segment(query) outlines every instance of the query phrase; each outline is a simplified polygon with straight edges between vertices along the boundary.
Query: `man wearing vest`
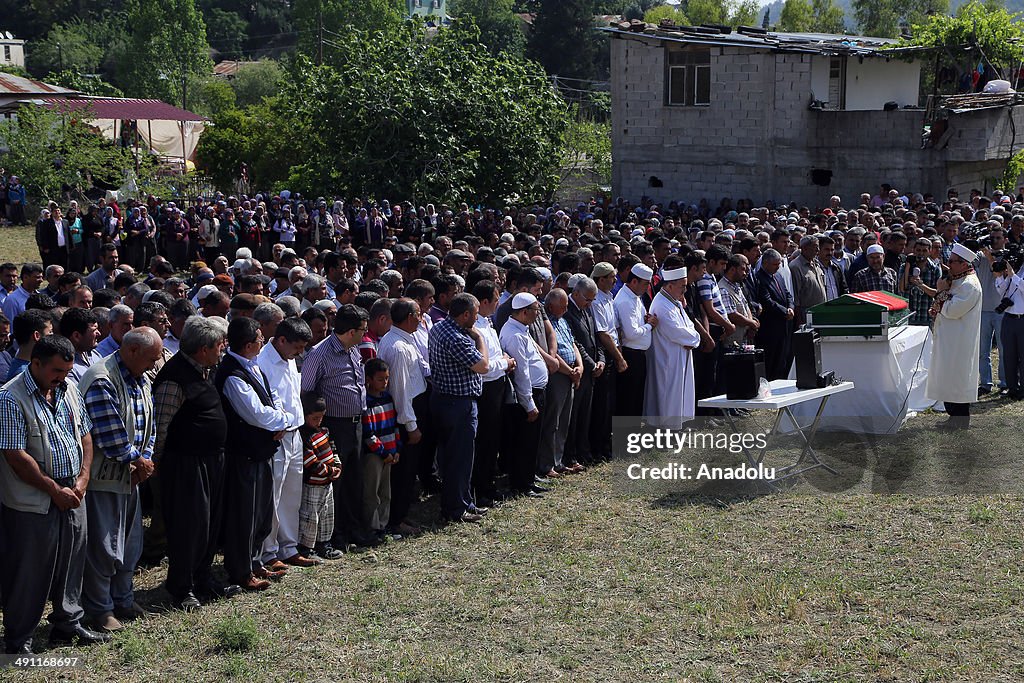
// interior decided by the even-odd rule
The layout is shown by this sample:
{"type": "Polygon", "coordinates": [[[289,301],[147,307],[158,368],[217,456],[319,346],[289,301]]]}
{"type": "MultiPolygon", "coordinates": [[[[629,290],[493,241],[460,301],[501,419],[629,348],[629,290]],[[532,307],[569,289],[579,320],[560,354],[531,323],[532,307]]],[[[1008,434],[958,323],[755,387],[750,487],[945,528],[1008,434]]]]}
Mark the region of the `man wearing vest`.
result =
{"type": "Polygon", "coordinates": [[[83,501],[89,481],[92,459],[91,424],[75,384],[65,381],[74,361],[74,348],[66,338],[53,335],[41,338],[33,348],[30,366],[0,389],[0,497],[0,529],[6,544],[4,561],[0,565],[5,648],[8,654],[31,655],[32,638],[49,598],[52,602],[50,642],[57,645],[77,641],[90,644],[111,639],[109,635],[92,632],[79,624],[84,612],[80,606],[88,518],[83,501]]]}
{"type": "Polygon", "coordinates": [[[237,594],[241,590],[237,585],[219,586],[213,582],[210,572],[220,532],[224,470],[224,448],[227,426],[219,394],[208,378],[209,372],[219,361],[225,345],[227,325],[223,318],[192,316],[183,328],[179,352],[166,363],[154,382],[154,407],[156,438],[153,458],[160,472],[163,509],[166,528],[168,566],[166,586],[176,607],[190,612],[201,607],[197,593],[206,599],[237,594]]]}
{"type": "Polygon", "coordinates": [[[229,350],[218,367],[215,384],[220,394],[227,423],[227,439],[225,445],[225,472],[224,565],[230,579],[247,590],[264,590],[270,586],[268,579],[279,579],[286,573],[286,565],[278,561],[269,568],[262,564],[262,548],[273,527],[274,504],[273,493],[273,458],[280,442],[293,419],[283,408],[277,394],[255,361],[264,343],[259,324],[255,319],[238,317],[232,320],[228,329],[229,350]]]}
{"type": "Polygon", "coordinates": [[[150,327],[141,327],[124,334],[120,350],[88,369],[79,385],[92,426],[94,456],[86,501],[90,542],[87,547],[82,606],[98,631],[113,632],[123,628],[122,621],[144,617],[147,613],[134,602],[132,576],[142,551],[142,525],[138,485],[153,473],[152,453],[155,440],[151,386],[146,374],[162,357],[162,341],[158,332],[150,327]]]}

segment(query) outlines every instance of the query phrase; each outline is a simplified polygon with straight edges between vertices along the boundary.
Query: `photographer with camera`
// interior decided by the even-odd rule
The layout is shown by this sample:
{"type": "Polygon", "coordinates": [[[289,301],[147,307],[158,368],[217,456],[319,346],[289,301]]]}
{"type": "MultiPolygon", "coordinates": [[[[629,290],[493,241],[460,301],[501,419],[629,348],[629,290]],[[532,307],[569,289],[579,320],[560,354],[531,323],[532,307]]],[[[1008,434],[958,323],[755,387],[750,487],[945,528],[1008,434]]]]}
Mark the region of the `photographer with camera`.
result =
{"type": "Polygon", "coordinates": [[[915,241],[913,252],[902,269],[899,288],[901,293],[908,298],[912,314],[908,324],[922,326],[931,326],[931,318],[928,312],[936,292],[937,284],[942,275],[941,267],[929,258],[932,243],[926,238],[920,238],[915,241]]]}
{"type": "Polygon", "coordinates": [[[1024,384],[1021,376],[1024,372],[1024,282],[1015,272],[1011,264],[1005,261],[1000,261],[993,265],[994,270],[999,267],[995,281],[995,288],[1001,299],[994,312],[1002,315],[1000,361],[1001,367],[1005,367],[1005,374],[1001,373],[1001,378],[1005,378],[1009,398],[1016,400],[1024,399],[1024,384]]]}
{"type": "Polygon", "coordinates": [[[996,269],[1005,263],[1006,252],[1006,237],[1004,229],[996,222],[990,228],[988,238],[982,240],[979,254],[974,265],[983,293],[980,335],[979,364],[980,380],[978,391],[979,397],[991,393],[993,386],[991,355],[994,340],[998,349],[999,361],[998,373],[1000,391],[1007,389],[1005,356],[1001,331],[1004,315],[997,310],[1002,295],[997,292],[995,284],[996,269]]]}

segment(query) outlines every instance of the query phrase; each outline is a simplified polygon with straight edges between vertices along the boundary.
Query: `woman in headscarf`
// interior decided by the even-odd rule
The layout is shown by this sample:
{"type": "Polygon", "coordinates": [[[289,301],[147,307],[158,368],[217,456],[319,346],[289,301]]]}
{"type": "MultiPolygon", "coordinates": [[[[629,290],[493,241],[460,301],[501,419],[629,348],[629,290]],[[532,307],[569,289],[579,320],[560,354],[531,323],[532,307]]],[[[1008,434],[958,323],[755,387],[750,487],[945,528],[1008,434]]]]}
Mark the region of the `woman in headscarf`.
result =
{"type": "Polygon", "coordinates": [[[187,267],[188,263],[189,233],[190,227],[179,208],[175,209],[170,222],[167,227],[167,259],[178,269],[183,269],[187,267]]]}
{"type": "Polygon", "coordinates": [[[125,261],[137,271],[141,271],[145,268],[144,259],[144,246],[145,236],[148,231],[148,227],[141,214],[141,209],[134,206],[126,224],[125,255],[125,261]]]}
{"type": "Polygon", "coordinates": [[[65,220],[67,220],[72,241],[69,247],[69,262],[68,271],[82,274],[83,257],[84,251],[83,247],[82,226],[81,216],[79,216],[77,206],[72,206],[69,210],[65,220]]]}

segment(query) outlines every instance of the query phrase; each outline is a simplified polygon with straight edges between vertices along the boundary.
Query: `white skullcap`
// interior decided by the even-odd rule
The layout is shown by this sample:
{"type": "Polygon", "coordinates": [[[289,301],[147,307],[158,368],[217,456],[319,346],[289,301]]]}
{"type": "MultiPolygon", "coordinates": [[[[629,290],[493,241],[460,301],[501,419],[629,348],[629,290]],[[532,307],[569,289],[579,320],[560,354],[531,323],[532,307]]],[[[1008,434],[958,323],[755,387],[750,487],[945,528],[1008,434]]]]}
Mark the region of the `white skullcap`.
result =
{"type": "Polygon", "coordinates": [[[581,273],[571,275],[567,283],[567,286],[570,291],[574,289],[577,283],[585,277],[587,277],[581,273]]]}
{"type": "Polygon", "coordinates": [[[520,310],[528,307],[537,302],[537,299],[534,295],[527,292],[522,292],[514,296],[512,300],[512,306],[513,310],[520,310]]]}
{"type": "Polygon", "coordinates": [[[960,243],[955,243],[952,252],[969,263],[973,263],[977,256],[976,253],[960,243]]]}
{"type": "Polygon", "coordinates": [[[884,248],[878,244],[874,244],[869,246],[865,254],[869,256],[875,254],[880,254],[884,255],[884,248]]]}
{"type": "Polygon", "coordinates": [[[687,277],[687,269],[683,267],[675,269],[663,271],[663,281],[669,282],[683,279],[687,277]]]}
{"type": "Polygon", "coordinates": [[[547,268],[543,267],[540,267],[535,269],[537,273],[545,280],[552,280],[552,275],[551,271],[547,268]]]}
{"type": "Polygon", "coordinates": [[[197,301],[201,304],[206,297],[211,293],[215,291],[219,291],[215,285],[205,285],[199,289],[196,297],[197,301]]]}
{"type": "Polygon", "coordinates": [[[654,274],[652,269],[642,263],[637,263],[632,267],[630,272],[635,276],[643,280],[652,280],[654,274]]]}
{"type": "Polygon", "coordinates": [[[514,242],[514,236],[510,233],[503,233],[500,237],[499,242],[514,242]]]}

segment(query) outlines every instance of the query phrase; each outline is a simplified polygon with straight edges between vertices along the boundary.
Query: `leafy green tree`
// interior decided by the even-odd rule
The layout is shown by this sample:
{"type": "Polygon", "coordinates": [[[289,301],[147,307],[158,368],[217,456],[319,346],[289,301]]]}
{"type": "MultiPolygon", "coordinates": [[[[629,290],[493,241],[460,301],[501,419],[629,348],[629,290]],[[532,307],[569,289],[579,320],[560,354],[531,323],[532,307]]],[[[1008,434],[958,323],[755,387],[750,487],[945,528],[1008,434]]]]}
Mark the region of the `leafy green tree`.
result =
{"type": "Polygon", "coordinates": [[[187,88],[187,95],[189,110],[202,116],[212,117],[224,111],[236,108],[236,93],[225,79],[209,74],[193,74],[188,77],[187,88]]]}
{"type": "Polygon", "coordinates": [[[237,172],[239,161],[248,163],[255,186],[288,188],[306,193],[340,192],[377,197],[429,197],[445,201],[497,201],[519,196],[541,196],[551,189],[556,181],[563,133],[567,120],[566,106],[537,65],[502,53],[495,57],[480,43],[477,29],[458,21],[429,40],[414,23],[394,33],[372,35],[360,32],[336,50],[336,66],[315,67],[301,58],[286,81],[280,95],[241,112],[223,112],[202,139],[197,154],[201,166],[225,187],[237,172]]]}
{"type": "Polygon", "coordinates": [[[222,59],[238,59],[242,54],[243,46],[247,39],[248,22],[237,13],[226,11],[216,7],[202,12],[207,26],[207,36],[211,45],[219,54],[222,59]]]}
{"type": "Polygon", "coordinates": [[[353,31],[376,32],[390,32],[401,26],[406,10],[404,0],[293,0],[293,22],[300,35],[298,44],[300,53],[316,61],[322,46],[324,63],[334,63],[336,50],[334,46],[354,38],[353,31]],[[321,43],[321,26],[323,43],[321,43]]]}
{"type": "Polygon", "coordinates": [[[86,75],[76,71],[66,70],[62,72],[48,74],[44,79],[45,82],[74,90],[90,95],[108,97],[123,97],[124,93],[118,88],[95,75],[86,75]]]}
{"type": "Polygon", "coordinates": [[[789,32],[806,32],[811,31],[814,19],[813,10],[810,0],[785,0],[779,18],[778,26],[781,30],[789,32]]]}
{"type": "Polygon", "coordinates": [[[63,70],[81,73],[97,73],[105,51],[97,41],[101,36],[91,29],[95,28],[81,20],[77,19],[66,23],[54,25],[44,38],[26,45],[27,65],[30,71],[41,76],[48,73],[63,70]]]}
{"type": "Polygon", "coordinates": [[[843,11],[830,0],[786,0],[779,17],[779,28],[784,31],[795,32],[842,33],[845,31],[843,11]]]}
{"type": "Polygon", "coordinates": [[[495,56],[503,51],[516,56],[522,56],[525,44],[525,38],[520,21],[513,12],[512,0],[451,0],[448,7],[449,13],[455,17],[472,19],[480,30],[481,40],[495,56]]]}
{"type": "Polygon", "coordinates": [[[931,16],[924,22],[913,26],[913,38],[902,43],[938,48],[940,61],[963,72],[975,69],[978,63],[979,49],[965,50],[964,46],[978,47],[988,63],[997,69],[1014,69],[1024,58],[1024,25],[1018,21],[1019,15],[1010,13],[1004,8],[993,9],[979,1],[975,0],[959,8],[955,16],[939,15],[931,16]]]}
{"type": "Polygon", "coordinates": [[[899,36],[901,22],[905,21],[909,25],[923,24],[930,15],[946,15],[949,10],[949,0],[852,0],[855,19],[862,35],[890,38],[899,36]]]}
{"type": "Polygon", "coordinates": [[[728,25],[728,26],[753,25],[758,23],[760,8],[756,0],[689,0],[680,7],[693,25],[707,24],[728,25]]]}
{"type": "Polygon", "coordinates": [[[158,98],[171,103],[180,104],[187,79],[191,74],[208,75],[212,69],[205,24],[193,0],[129,0],[127,18],[129,37],[119,79],[124,90],[131,96],[158,98]]]}
{"type": "MultiPolygon", "coordinates": [[[[98,134],[88,126],[89,112],[61,113],[36,106],[26,106],[19,109],[17,118],[0,121],[0,138],[4,139],[9,150],[4,159],[5,168],[24,179],[29,196],[38,200],[60,199],[64,194],[80,198],[96,182],[119,187],[126,178],[126,174],[134,172],[136,162],[131,152],[115,145],[98,134]]],[[[142,180],[149,180],[153,168],[147,163],[140,167],[142,180]]]]}
{"type": "Polygon", "coordinates": [[[662,5],[648,10],[643,16],[643,20],[648,23],[658,24],[664,19],[668,19],[678,25],[690,25],[690,20],[681,10],[674,6],[666,5],[662,5]]]}
{"type": "Polygon", "coordinates": [[[285,78],[285,72],[277,61],[269,59],[264,59],[240,68],[234,78],[228,82],[235,94],[237,106],[242,107],[258,104],[264,99],[276,95],[280,90],[285,78]]]}
{"type": "Polygon", "coordinates": [[[835,34],[843,34],[846,32],[845,19],[843,9],[834,3],[833,0],[812,0],[812,4],[814,15],[814,22],[812,28],[815,32],[835,34]]]}
{"type": "Polygon", "coordinates": [[[529,42],[528,54],[545,67],[549,74],[578,79],[594,79],[595,73],[594,0],[540,0],[529,42]]]}

